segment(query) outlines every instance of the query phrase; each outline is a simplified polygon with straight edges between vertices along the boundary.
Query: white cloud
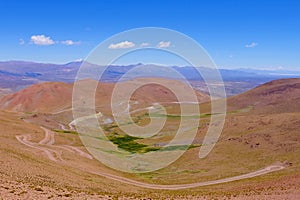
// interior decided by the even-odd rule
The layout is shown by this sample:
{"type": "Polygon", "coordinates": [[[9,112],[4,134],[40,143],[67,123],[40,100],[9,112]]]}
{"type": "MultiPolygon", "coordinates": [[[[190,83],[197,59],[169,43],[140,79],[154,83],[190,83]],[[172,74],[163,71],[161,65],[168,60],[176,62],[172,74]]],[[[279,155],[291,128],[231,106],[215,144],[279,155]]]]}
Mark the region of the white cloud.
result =
{"type": "Polygon", "coordinates": [[[170,47],[171,43],[170,41],[163,41],[159,42],[160,43],[156,46],[159,48],[165,48],[170,47]]]}
{"type": "Polygon", "coordinates": [[[136,45],[132,42],[128,41],[124,41],[119,43],[114,44],[110,44],[108,48],[111,49],[118,49],[131,48],[135,46],[136,45]]]}
{"type": "Polygon", "coordinates": [[[257,44],[259,43],[253,42],[244,46],[247,48],[253,48],[259,45],[257,44]]]}
{"type": "Polygon", "coordinates": [[[25,44],[25,40],[21,38],[19,41],[20,46],[21,45],[24,45],[25,44]]]}
{"type": "Polygon", "coordinates": [[[151,45],[150,44],[146,42],[143,43],[142,42],[140,46],[143,47],[151,45]]]}
{"type": "MultiPolygon", "coordinates": [[[[78,45],[82,43],[80,41],[66,40],[60,41],[56,41],[52,40],[50,36],[40,35],[32,35],[30,40],[32,44],[47,46],[47,45],[60,44],[58,43],[69,46],[74,45],[78,45]]],[[[20,43],[21,45],[25,43],[26,42],[22,39],[20,39],[20,43]]]]}
{"type": "Polygon", "coordinates": [[[32,35],[31,38],[31,42],[37,45],[42,45],[46,46],[47,45],[52,45],[56,43],[51,39],[51,38],[44,35],[32,35]]]}
{"type": "Polygon", "coordinates": [[[68,45],[66,46],[74,45],[78,45],[82,43],[79,41],[65,40],[66,41],[61,41],[61,44],[68,45]]]}

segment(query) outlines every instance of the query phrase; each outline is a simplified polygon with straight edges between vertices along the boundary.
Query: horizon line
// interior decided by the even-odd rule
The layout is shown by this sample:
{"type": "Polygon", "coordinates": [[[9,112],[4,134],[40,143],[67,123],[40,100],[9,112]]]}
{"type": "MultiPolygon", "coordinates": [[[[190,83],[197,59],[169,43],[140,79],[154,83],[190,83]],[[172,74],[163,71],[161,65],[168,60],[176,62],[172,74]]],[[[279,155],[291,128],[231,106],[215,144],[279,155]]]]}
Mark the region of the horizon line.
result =
{"type": "MultiPolygon", "coordinates": [[[[300,72],[300,69],[285,69],[282,67],[273,67],[275,68],[267,67],[259,67],[243,66],[231,67],[217,66],[216,65],[217,69],[230,70],[251,70],[270,71],[295,71],[300,72]]],[[[82,63],[86,61],[83,59],[77,59],[75,60],[74,60],[66,62],[52,62],[48,61],[42,62],[44,61],[23,60],[0,60],[0,63],[17,62],[29,63],[42,64],[43,64],[64,65],[72,63],[82,63]]],[[[140,65],[152,65],[170,67],[178,67],[182,68],[187,67],[195,67],[195,66],[189,65],[182,65],[170,64],[154,63],[150,63],[136,62],[138,63],[134,63],[128,64],[129,63],[119,64],[112,64],[108,66],[121,66],[140,65]]],[[[209,68],[210,67],[200,66],[196,66],[197,67],[209,68]]],[[[94,63],[89,63],[92,64],[100,66],[104,66],[102,65],[96,64],[94,63]]]]}

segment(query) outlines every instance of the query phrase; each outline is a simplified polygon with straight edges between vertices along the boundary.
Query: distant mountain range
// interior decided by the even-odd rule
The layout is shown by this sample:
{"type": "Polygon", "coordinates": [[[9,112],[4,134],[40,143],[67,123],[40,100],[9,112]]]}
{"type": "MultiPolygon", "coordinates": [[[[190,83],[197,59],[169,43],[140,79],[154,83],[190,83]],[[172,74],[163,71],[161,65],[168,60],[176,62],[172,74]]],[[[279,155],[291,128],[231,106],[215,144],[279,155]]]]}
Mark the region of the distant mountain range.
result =
{"type": "MultiPolygon", "coordinates": [[[[83,62],[72,62],[65,64],[40,63],[20,61],[8,61],[6,62],[0,62],[0,94],[6,92],[4,93],[14,92],[36,83],[52,81],[56,81],[69,83],[74,82],[77,72],[83,62]]],[[[201,76],[195,68],[190,66],[181,67],[177,66],[172,66],[163,68],[156,65],[146,65],[139,63],[140,64],[121,66],[123,65],[112,65],[107,68],[101,77],[101,81],[108,82],[116,82],[127,72],[137,66],[144,67],[142,72],[136,72],[129,76],[126,76],[125,79],[129,79],[139,77],[161,77],[179,79],[171,73],[170,74],[168,69],[173,69],[180,73],[186,79],[190,81],[195,88],[201,91],[207,92],[204,82],[201,76]]],[[[300,71],[270,70],[242,69],[220,69],[219,71],[225,83],[228,96],[229,95],[238,94],[268,81],[283,78],[300,77],[300,71]]],[[[199,67],[200,70],[210,78],[215,78],[208,76],[214,73],[214,70],[204,67],[199,67]]],[[[98,70],[101,66],[89,64],[91,69],[98,70]]]]}

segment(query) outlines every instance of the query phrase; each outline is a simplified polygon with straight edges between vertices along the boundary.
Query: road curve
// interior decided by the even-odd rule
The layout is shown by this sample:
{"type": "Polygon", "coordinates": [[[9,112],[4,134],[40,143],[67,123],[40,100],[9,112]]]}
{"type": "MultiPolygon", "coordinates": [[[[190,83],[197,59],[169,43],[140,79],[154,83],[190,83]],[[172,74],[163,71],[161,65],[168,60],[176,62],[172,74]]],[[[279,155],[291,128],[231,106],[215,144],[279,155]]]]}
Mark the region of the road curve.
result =
{"type": "Polygon", "coordinates": [[[44,130],[45,134],[45,135],[44,139],[39,142],[39,144],[52,145],[55,143],[54,134],[53,132],[43,127],[39,127],[42,128],[44,130]]]}
{"type": "Polygon", "coordinates": [[[114,175],[93,171],[87,171],[93,174],[103,176],[103,177],[118,181],[124,183],[140,187],[149,189],[166,190],[178,190],[192,188],[212,185],[230,182],[244,179],[251,178],[273,172],[281,170],[285,168],[282,164],[279,164],[275,165],[271,165],[263,169],[252,172],[245,174],[227,178],[209,181],[200,182],[187,184],[167,185],[161,185],[146,183],[114,175]]]}

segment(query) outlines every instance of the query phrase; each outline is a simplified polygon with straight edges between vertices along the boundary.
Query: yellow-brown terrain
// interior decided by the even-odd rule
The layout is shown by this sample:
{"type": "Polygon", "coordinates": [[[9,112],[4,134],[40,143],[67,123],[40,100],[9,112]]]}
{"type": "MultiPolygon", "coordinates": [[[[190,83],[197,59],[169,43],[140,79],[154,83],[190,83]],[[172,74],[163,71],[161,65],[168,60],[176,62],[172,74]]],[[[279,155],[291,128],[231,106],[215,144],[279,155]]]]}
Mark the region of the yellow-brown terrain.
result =
{"type": "MultiPolygon", "coordinates": [[[[200,148],[210,122],[210,116],[217,113],[209,113],[210,105],[208,95],[197,93],[201,114],[197,116],[191,116],[191,119],[199,119],[200,122],[195,140],[182,157],[167,167],[153,172],[133,174],[121,172],[108,168],[92,157],[82,144],[72,122],[72,84],[56,83],[43,83],[29,87],[14,94],[6,95],[0,99],[0,136],[1,140],[0,151],[1,159],[0,176],[0,197],[5,199],[162,199],[300,199],[300,104],[300,79],[283,79],[264,84],[245,93],[227,99],[228,108],[224,128],[218,142],[210,154],[201,160],[198,156],[200,148]],[[235,181],[230,179],[237,176],[235,181]],[[221,180],[216,182],[209,181],[221,180]]],[[[173,138],[181,118],[176,97],[170,90],[154,84],[142,87],[135,92],[131,99],[133,103],[130,111],[134,122],[142,126],[149,123],[148,107],[157,102],[165,105],[168,115],[162,116],[158,110],[153,117],[167,117],[167,121],[160,135],[149,139],[131,138],[124,134],[114,122],[110,107],[111,92],[114,86],[110,83],[103,83],[96,90],[96,110],[103,114],[99,121],[107,136],[118,135],[111,140],[120,148],[131,153],[142,153],[154,147],[158,148],[173,138]],[[131,142],[125,144],[123,140],[129,139],[131,142]],[[110,118],[110,123],[104,123],[110,118]]],[[[169,151],[176,151],[177,147],[169,151]]],[[[180,84],[176,81],[172,84],[180,84]]]]}

